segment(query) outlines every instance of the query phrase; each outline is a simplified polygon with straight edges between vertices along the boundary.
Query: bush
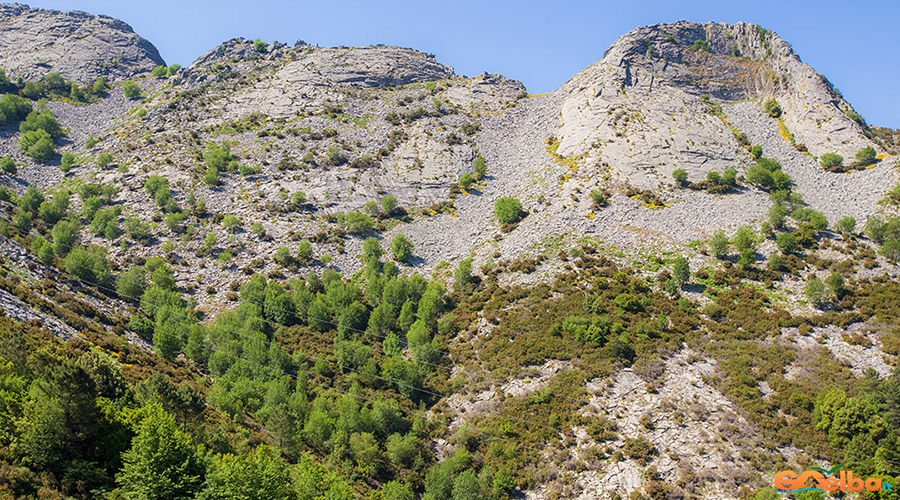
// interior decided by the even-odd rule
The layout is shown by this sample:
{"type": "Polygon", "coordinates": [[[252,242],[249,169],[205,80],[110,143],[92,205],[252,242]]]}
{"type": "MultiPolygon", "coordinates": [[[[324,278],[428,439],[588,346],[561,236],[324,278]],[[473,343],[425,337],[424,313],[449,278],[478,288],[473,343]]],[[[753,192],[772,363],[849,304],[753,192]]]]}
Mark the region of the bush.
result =
{"type": "Polygon", "coordinates": [[[10,94],[5,94],[0,97],[0,125],[4,125],[17,122],[25,118],[31,113],[33,108],[30,103],[18,95],[10,94]]]}
{"type": "Polygon", "coordinates": [[[777,271],[782,271],[784,268],[784,263],[782,257],[777,253],[771,253],[768,258],[768,266],[770,270],[777,271]]]}
{"type": "Polygon", "coordinates": [[[75,155],[71,152],[68,151],[62,154],[60,168],[64,172],[68,172],[75,165],[76,159],[75,155]]]}
{"type": "Polygon", "coordinates": [[[167,67],[163,65],[158,65],[152,69],[151,74],[154,77],[161,78],[167,76],[168,72],[167,67]]]}
{"type": "Polygon", "coordinates": [[[55,117],[48,109],[42,112],[33,111],[27,115],[26,119],[20,123],[19,130],[23,133],[42,129],[52,136],[57,137],[65,134],[55,117]]]}
{"type": "Polygon", "coordinates": [[[750,154],[756,159],[757,159],[761,158],[763,153],[763,149],[761,145],[753,145],[750,150],[750,154]]]}
{"type": "Polygon", "coordinates": [[[786,219],[788,212],[784,205],[777,203],[768,210],[768,220],[774,229],[779,230],[784,229],[786,219]]]}
{"type": "Polygon", "coordinates": [[[289,266],[292,262],[292,257],[291,257],[289,249],[285,247],[281,247],[276,250],[274,261],[279,265],[283,267],[289,266]]]}
{"type": "Polygon", "coordinates": [[[474,180],[469,172],[463,174],[460,178],[458,182],[463,189],[467,189],[471,187],[474,182],[474,180]]]}
{"type": "Polygon", "coordinates": [[[514,224],[520,221],[525,215],[525,213],[519,200],[509,197],[502,197],[495,201],[495,216],[501,224],[514,224]]]}
{"type": "Polygon", "coordinates": [[[690,278],[690,269],[688,261],[685,257],[678,257],[673,261],[672,273],[672,277],[679,286],[687,283],[690,278]]]}
{"type": "Polygon", "coordinates": [[[754,250],[756,245],[756,236],[753,230],[747,226],[743,226],[737,230],[733,243],[737,249],[742,252],[747,249],[754,250]]]}
{"type": "Polygon", "coordinates": [[[473,173],[476,180],[481,180],[486,174],[486,164],[484,158],[479,155],[473,161],[473,173]]]}
{"type": "Polygon", "coordinates": [[[715,232],[710,240],[709,245],[713,255],[720,259],[727,255],[729,244],[729,240],[723,231],[721,230],[715,232]]]}
{"type": "Polygon", "coordinates": [[[778,103],[774,98],[770,98],[765,102],[764,107],[764,112],[768,115],[773,118],[779,118],[782,114],[782,109],[778,103]]]}
{"type": "Polygon", "coordinates": [[[397,234],[392,240],[390,246],[392,252],[395,260],[403,262],[410,258],[412,256],[413,244],[404,234],[397,234]]]}
{"type": "Polygon", "coordinates": [[[312,259],[313,253],[313,249],[311,243],[307,240],[303,240],[298,244],[297,255],[299,260],[304,263],[308,262],[312,259]]]}
{"type": "Polygon", "coordinates": [[[255,50],[260,53],[266,53],[268,49],[268,45],[267,43],[262,41],[258,38],[254,40],[253,45],[255,50]]]}
{"type": "Polygon", "coordinates": [[[604,189],[596,189],[591,191],[591,196],[594,207],[597,208],[605,206],[609,203],[610,193],[604,189]]]}
{"type": "Polygon", "coordinates": [[[17,167],[14,161],[10,157],[6,156],[7,157],[0,158],[0,170],[7,173],[11,175],[17,174],[17,167]]]}
{"type": "Polygon", "coordinates": [[[871,146],[869,146],[859,150],[855,155],[856,161],[857,166],[866,166],[874,164],[876,162],[877,156],[876,150],[871,146]]]}
{"type": "Polygon", "coordinates": [[[457,288],[465,288],[472,280],[472,258],[468,258],[463,260],[462,260],[457,268],[454,272],[454,278],[457,288]]]}
{"type": "Polygon", "coordinates": [[[38,161],[46,163],[54,156],[54,144],[50,134],[41,128],[23,133],[18,144],[20,150],[29,156],[38,161]]]}
{"type": "Polygon", "coordinates": [[[830,291],[822,280],[814,276],[808,280],[804,287],[804,294],[813,306],[820,308],[829,302],[831,297],[830,291]]]}
{"type": "Polygon", "coordinates": [[[839,233],[843,235],[851,235],[854,233],[856,225],[856,220],[851,216],[845,216],[835,223],[834,228],[835,232],[839,233]]]}
{"type": "Polygon", "coordinates": [[[133,99],[137,98],[141,96],[141,90],[139,86],[134,82],[129,80],[124,83],[123,88],[123,93],[125,97],[129,99],[133,99]]]}
{"type": "Polygon", "coordinates": [[[396,209],[397,205],[397,200],[394,196],[388,195],[382,196],[381,203],[382,209],[385,214],[390,214],[396,209]]]}
{"type": "Polygon", "coordinates": [[[890,238],[885,241],[884,242],[879,250],[879,254],[883,256],[887,259],[892,262],[896,262],[900,261],[900,240],[894,238],[890,238]]]}
{"type": "Polygon", "coordinates": [[[791,217],[800,222],[807,222],[817,231],[821,231],[827,229],[828,223],[823,213],[808,207],[801,207],[792,212],[791,217]]]}
{"type": "Polygon", "coordinates": [[[113,161],[113,156],[109,153],[101,153],[97,158],[96,162],[97,166],[101,168],[105,168],[110,165],[113,161]]]}
{"type": "Polygon", "coordinates": [[[227,230],[232,233],[233,233],[235,229],[241,225],[240,219],[232,214],[228,214],[223,218],[222,222],[222,226],[227,230]]]}
{"type": "Polygon", "coordinates": [[[100,247],[93,246],[89,247],[77,247],[71,251],[65,259],[64,266],[67,272],[80,281],[97,284],[101,286],[107,286],[110,280],[109,267],[105,253],[100,247]]]}
{"type": "Polygon", "coordinates": [[[354,211],[346,214],[344,222],[346,229],[351,233],[359,235],[367,233],[374,228],[374,221],[368,216],[359,212],[354,211]]]}
{"type": "Polygon", "coordinates": [[[305,192],[301,191],[298,191],[293,194],[292,199],[292,206],[296,209],[301,207],[307,203],[307,197],[305,192]]]}
{"type": "Polygon", "coordinates": [[[843,163],[843,157],[836,153],[825,153],[820,157],[819,161],[822,167],[827,168],[825,169],[840,167],[843,163]]]}
{"type": "Polygon", "coordinates": [[[373,200],[368,200],[364,205],[363,210],[368,214],[373,217],[378,215],[380,210],[379,204],[373,200]]]}
{"type": "Polygon", "coordinates": [[[687,184],[688,180],[688,173],[684,170],[680,168],[673,171],[672,175],[674,179],[679,185],[683,186],[687,184]]]}
{"type": "Polygon", "coordinates": [[[88,149],[92,149],[99,141],[98,139],[94,138],[92,134],[86,139],[85,144],[85,148],[88,149]]]}
{"type": "Polygon", "coordinates": [[[776,245],[780,252],[784,254],[790,254],[794,252],[798,249],[798,244],[795,236],[791,233],[781,233],[776,236],[776,245]]]}

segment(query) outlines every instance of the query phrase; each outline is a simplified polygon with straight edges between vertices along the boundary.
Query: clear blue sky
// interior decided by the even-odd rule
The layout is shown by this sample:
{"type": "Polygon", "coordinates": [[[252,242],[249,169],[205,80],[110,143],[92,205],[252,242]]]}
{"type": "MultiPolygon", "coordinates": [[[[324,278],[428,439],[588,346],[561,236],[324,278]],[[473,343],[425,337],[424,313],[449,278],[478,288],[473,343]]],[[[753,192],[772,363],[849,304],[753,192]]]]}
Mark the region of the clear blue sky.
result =
{"type": "Polygon", "coordinates": [[[773,30],[792,44],[803,60],[828,77],[871,124],[900,128],[900,99],[896,88],[900,77],[900,52],[897,41],[900,1],[800,1],[796,0],[731,2],[727,0],[682,2],[638,0],[537,2],[528,0],[501,2],[463,0],[455,1],[343,1],[223,0],[215,2],[160,0],[153,2],[128,2],[104,0],[32,0],[31,6],[105,14],[125,20],[140,34],[155,44],[166,62],[188,65],[197,57],[227,39],[239,36],[291,43],[299,39],[321,46],[387,44],[405,46],[436,54],[438,61],[453,66],[458,74],[475,75],[485,72],[500,73],[523,82],[532,94],[555,89],[580,70],[601,58],[606,48],[622,34],[638,26],[684,19],[692,21],[755,22],[773,30]]]}

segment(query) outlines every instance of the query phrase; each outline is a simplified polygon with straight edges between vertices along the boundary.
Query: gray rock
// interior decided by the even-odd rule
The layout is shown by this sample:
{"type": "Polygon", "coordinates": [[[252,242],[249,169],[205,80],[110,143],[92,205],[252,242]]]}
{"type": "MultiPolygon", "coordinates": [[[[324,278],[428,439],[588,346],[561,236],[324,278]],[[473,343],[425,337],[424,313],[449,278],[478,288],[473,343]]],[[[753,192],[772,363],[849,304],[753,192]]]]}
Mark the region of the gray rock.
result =
{"type": "Polygon", "coordinates": [[[165,64],[153,44],[136,34],[128,24],[114,18],[77,11],[61,11],[32,8],[21,4],[0,4],[0,68],[4,68],[10,77],[22,77],[27,80],[38,80],[48,73],[57,72],[66,78],[82,84],[92,81],[102,74],[112,81],[131,78],[136,75],[149,72],[154,66],[165,64]]]}

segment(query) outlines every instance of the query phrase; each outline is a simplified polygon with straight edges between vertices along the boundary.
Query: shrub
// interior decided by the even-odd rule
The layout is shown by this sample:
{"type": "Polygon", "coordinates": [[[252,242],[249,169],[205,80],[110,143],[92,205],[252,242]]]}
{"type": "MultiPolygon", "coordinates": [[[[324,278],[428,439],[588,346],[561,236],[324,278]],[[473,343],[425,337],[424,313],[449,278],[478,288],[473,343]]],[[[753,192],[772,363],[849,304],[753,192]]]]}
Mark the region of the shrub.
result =
{"type": "Polygon", "coordinates": [[[293,194],[292,199],[292,205],[295,209],[301,207],[307,203],[307,197],[305,191],[298,191],[293,194]]]}
{"type": "Polygon", "coordinates": [[[721,183],[726,186],[734,187],[737,183],[737,170],[733,168],[728,168],[724,170],[721,179],[721,183]]]}
{"type": "Polygon", "coordinates": [[[381,203],[382,209],[385,214],[390,214],[396,209],[397,205],[397,200],[394,196],[388,195],[382,196],[381,203]]]}
{"type": "Polygon", "coordinates": [[[30,232],[33,220],[31,212],[17,208],[13,215],[12,222],[14,227],[21,233],[26,234],[30,232]]]}
{"type": "Polygon", "coordinates": [[[390,246],[392,252],[395,260],[403,262],[411,257],[414,245],[404,234],[397,234],[392,240],[390,246]]]}
{"type": "Polygon", "coordinates": [[[750,150],[750,154],[756,159],[757,159],[761,158],[763,153],[763,149],[761,145],[753,145],[750,150]]]}
{"type": "Polygon", "coordinates": [[[790,254],[794,252],[798,249],[798,244],[795,236],[791,233],[781,233],[776,236],[776,245],[780,252],[784,254],[790,254]]]}
{"type": "Polygon", "coordinates": [[[843,163],[843,157],[836,153],[825,153],[820,157],[819,161],[822,167],[827,168],[835,168],[840,167],[843,163]]]}
{"type": "Polygon", "coordinates": [[[474,180],[469,172],[463,174],[460,178],[458,182],[463,189],[467,189],[471,187],[474,182],[474,180]]]}
{"type": "Polygon", "coordinates": [[[764,112],[768,115],[773,118],[779,118],[782,114],[782,109],[778,103],[774,98],[770,98],[765,102],[764,107],[764,112]]]}
{"type": "Polygon", "coordinates": [[[7,157],[0,158],[0,170],[7,173],[11,175],[17,174],[17,167],[14,161],[10,157],[6,156],[7,157]]]}
{"type": "Polygon", "coordinates": [[[894,238],[890,238],[885,241],[884,242],[879,250],[879,254],[883,256],[887,259],[892,262],[896,262],[900,261],[900,240],[894,238]]]}
{"type": "Polygon", "coordinates": [[[168,70],[167,72],[167,67],[163,65],[158,65],[152,69],[151,74],[154,77],[161,78],[167,76],[168,70]]]}
{"type": "Polygon", "coordinates": [[[721,230],[715,232],[710,240],[709,245],[713,255],[720,259],[727,255],[729,244],[729,240],[723,231],[721,230]]]}
{"type": "Polygon", "coordinates": [[[756,236],[753,230],[748,226],[742,226],[737,232],[734,239],[734,244],[737,249],[742,252],[747,249],[754,250],[756,245],[756,236]]]}
{"type": "Polygon", "coordinates": [[[281,247],[276,250],[274,258],[275,262],[279,265],[285,267],[291,264],[292,260],[289,249],[285,247],[281,247]]]}
{"type": "Polygon", "coordinates": [[[167,67],[167,76],[171,76],[170,77],[174,75],[180,70],[181,66],[180,64],[173,64],[167,67]]]}
{"type": "Polygon", "coordinates": [[[683,186],[687,184],[688,180],[688,173],[684,170],[680,168],[673,171],[672,175],[674,179],[679,185],[683,186]]]}
{"type": "Polygon", "coordinates": [[[771,253],[768,258],[768,266],[770,270],[777,271],[782,271],[784,268],[784,263],[782,258],[780,254],[776,253],[771,253]]]}
{"type": "Polygon", "coordinates": [[[473,173],[476,180],[481,180],[486,174],[486,163],[483,157],[479,155],[473,161],[473,173]]]}
{"type": "Polygon", "coordinates": [[[113,160],[112,154],[108,153],[101,153],[97,158],[96,162],[97,166],[101,168],[105,168],[111,164],[113,160]]]}
{"type": "Polygon", "coordinates": [[[800,222],[807,222],[817,231],[825,230],[828,226],[828,222],[823,213],[808,207],[801,207],[792,212],[791,217],[800,222]]]}
{"type": "Polygon", "coordinates": [[[67,221],[60,221],[52,228],[52,236],[55,253],[60,257],[64,257],[68,254],[75,244],[77,240],[79,227],[75,223],[67,221]]]}
{"type": "Polygon", "coordinates": [[[255,235],[260,238],[264,238],[266,235],[266,231],[263,225],[259,222],[254,222],[251,226],[251,232],[255,235]]]}
{"type": "Polygon", "coordinates": [[[52,112],[48,110],[41,112],[33,111],[29,113],[24,121],[20,123],[19,130],[23,133],[42,129],[52,136],[57,137],[65,134],[52,112]]]}
{"type": "Polygon", "coordinates": [[[820,308],[829,302],[831,297],[830,291],[822,280],[814,276],[808,280],[804,287],[804,294],[813,306],[820,308]]]}
{"type": "Polygon", "coordinates": [[[99,141],[98,139],[94,138],[92,134],[86,139],[85,143],[85,147],[86,149],[90,149],[94,147],[99,141]]]}
{"type": "Polygon", "coordinates": [[[874,164],[876,162],[877,156],[876,150],[871,146],[869,146],[859,150],[855,155],[856,161],[857,166],[866,166],[874,164]]]}
{"type": "Polygon", "coordinates": [[[3,125],[17,122],[27,117],[32,111],[32,107],[30,103],[18,95],[10,94],[5,94],[0,97],[0,125],[3,125]]]}
{"type": "Polygon", "coordinates": [[[83,282],[94,283],[104,287],[110,283],[109,267],[105,253],[100,247],[92,246],[90,247],[77,247],[71,251],[64,261],[64,267],[69,274],[83,282]]]}
{"type": "Polygon", "coordinates": [[[495,215],[501,224],[514,224],[520,221],[525,215],[525,213],[519,200],[509,197],[502,197],[495,201],[495,215]]]}
{"type": "Polygon", "coordinates": [[[75,164],[76,159],[73,153],[68,151],[62,154],[60,168],[62,172],[68,172],[75,164]]]}
{"type": "Polygon", "coordinates": [[[364,205],[363,210],[368,214],[373,217],[379,214],[380,208],[377,202],[373,200],[368,200],[364,205]]]}
{"type": "Polygon", "coordinates": [[[266,53],[268,49],[268,44],[258,38],[254,40],[253,45],[255,50],[260,53],[266,53]]]}
{"type": "Polygon", "coordinates": [[[845,235],[852,235],[855,230],[856,225],[856,221],[854,217],[850,216],[845,216],[835,223],[834,228],[835,232],[845,235]]]}
{"type": "Polygon", "coordinates": [[[228,214],[223,218],[222,222],[222,226],[231,233],[242,224],[239,218],[232,214],[228,214]]]}
{"type": "Polygon", "coordinates": [[[721,183],[721,176],[719,172],[713,171],[711,171],[707,173],[706,179],[709,183],[717,185],[721,183]]]}
{"type": "Polygon", "coordinates": [[[690,278],[690,269],[689,264],[686,258],[681,256],[674,259],[672,270],[672,277],[679,286],[680,286],[687,282],[690,278]]]}
{"type": "Polygon", "coordinates": [[[344,222],[346,229],[351,233],[359,235],[367,233],[373,229],[374,223],[370,216],[354,211],[346,214],[344,222]]]}
{"type": "Polygon", "coordinates": [[[119,296],[134,299],[138,299],[142,296],[147,285],[147,280],[146,271],[141,267],[137,266],[131,268],[126,272],[119,275],[116,280],[116,290],[119,296]]]}
{"type": "Polygon", "coordinates": [[[54,144],[50,134],[41,128],[23,133],[18,144],[19,149],[29,156],[38,161],[46,163],[53,157],[54,151],[54,144]]]}
{"type": "Polygon", "coordinates": [[[768,221],[774,229],[781,230],[785,227],[785,223],[788,212],[784,205],[777,203],[768,210],[768,221]]]}
{"type": "Polygon", "coordinates": [[[457,268],[454,272],[454,278],[457,288],[465,288],[472,280],[472,258],[468,258],[463,260],[462,260],[457,268]]]}
{"type": "Polygon", "coordinates": [[[610,194],[607,190],[603,189],[596,189],[591,191],[591,197],[595,208],[606,206],[609,202],[610,194]]]}
{"type": "Polygon", "coordinates": [[[203,182],[210,186],[214,186],[218,185],[220,181],[219,178],[219,171],[214,167],[209,167],[206,173],[203,177],[203,182]]]}
{"type": "Polygon", "coordinates": [[[298,245],[297,254],[298,258],[304,263],[308,262],[312,259],[313,253],[313,249],[311,243],[307,240],[302,240],[298,245]]]}
{"type": "Polygon", "coordinates": [[[124,83],[123,88],[123,93],[126,98],[130,99],[134,99],[140,97],[141,93],[140,87],[134,82],[129,80],[124,83]]]}

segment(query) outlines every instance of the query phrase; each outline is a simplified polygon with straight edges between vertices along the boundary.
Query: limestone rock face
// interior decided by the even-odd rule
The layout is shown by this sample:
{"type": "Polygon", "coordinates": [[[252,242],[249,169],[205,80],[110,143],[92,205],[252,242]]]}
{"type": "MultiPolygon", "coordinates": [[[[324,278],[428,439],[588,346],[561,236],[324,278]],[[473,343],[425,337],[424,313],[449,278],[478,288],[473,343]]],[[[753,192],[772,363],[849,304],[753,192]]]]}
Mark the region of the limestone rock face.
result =
{"type": "Polygon", "coordinates": [[[27,80],[38,80],[48,73],[57,72],[66,78],[79,83],[85,83],[104,75],[111,81],[131,78],[135,75],[149,72],[154,66],[165,64],[157,50],[150,42],[136,34],[129,25],[119,20],[78,11],[65,12],[33,8],[19,4],[0,4],[0,68],[5,69],[10,77],[22,77],[27,80]]]}
{"type": "Polygon", "coordinates": [[[784,111],[779,120],[772,118],[769,124],[799,149],[806,148],[813,157],[834,151],[849,159],[861,148],[871,144],[860,125],[848,117],[852,108],[821,75],[801,61],[790,45],[773,33],[752,24],[693,23],[683,22],[639,28],[621,37],[606,52],[601,60],[574,76],[563,88],[562,123],[558,131],[559,153],[571,156],[583,155],[596,161],[597,165],[610,167],[610,178],[648,189],[670,181],[673,169],[684,168],[694,178],[703,178],[709,170],[744,169],[751,160],[732,133],[741,131],[740,124],[730,123],[715,107],[727,107],[740,101],[757,100],[760,110],[767,100],[774,97],[784,111]]]}

